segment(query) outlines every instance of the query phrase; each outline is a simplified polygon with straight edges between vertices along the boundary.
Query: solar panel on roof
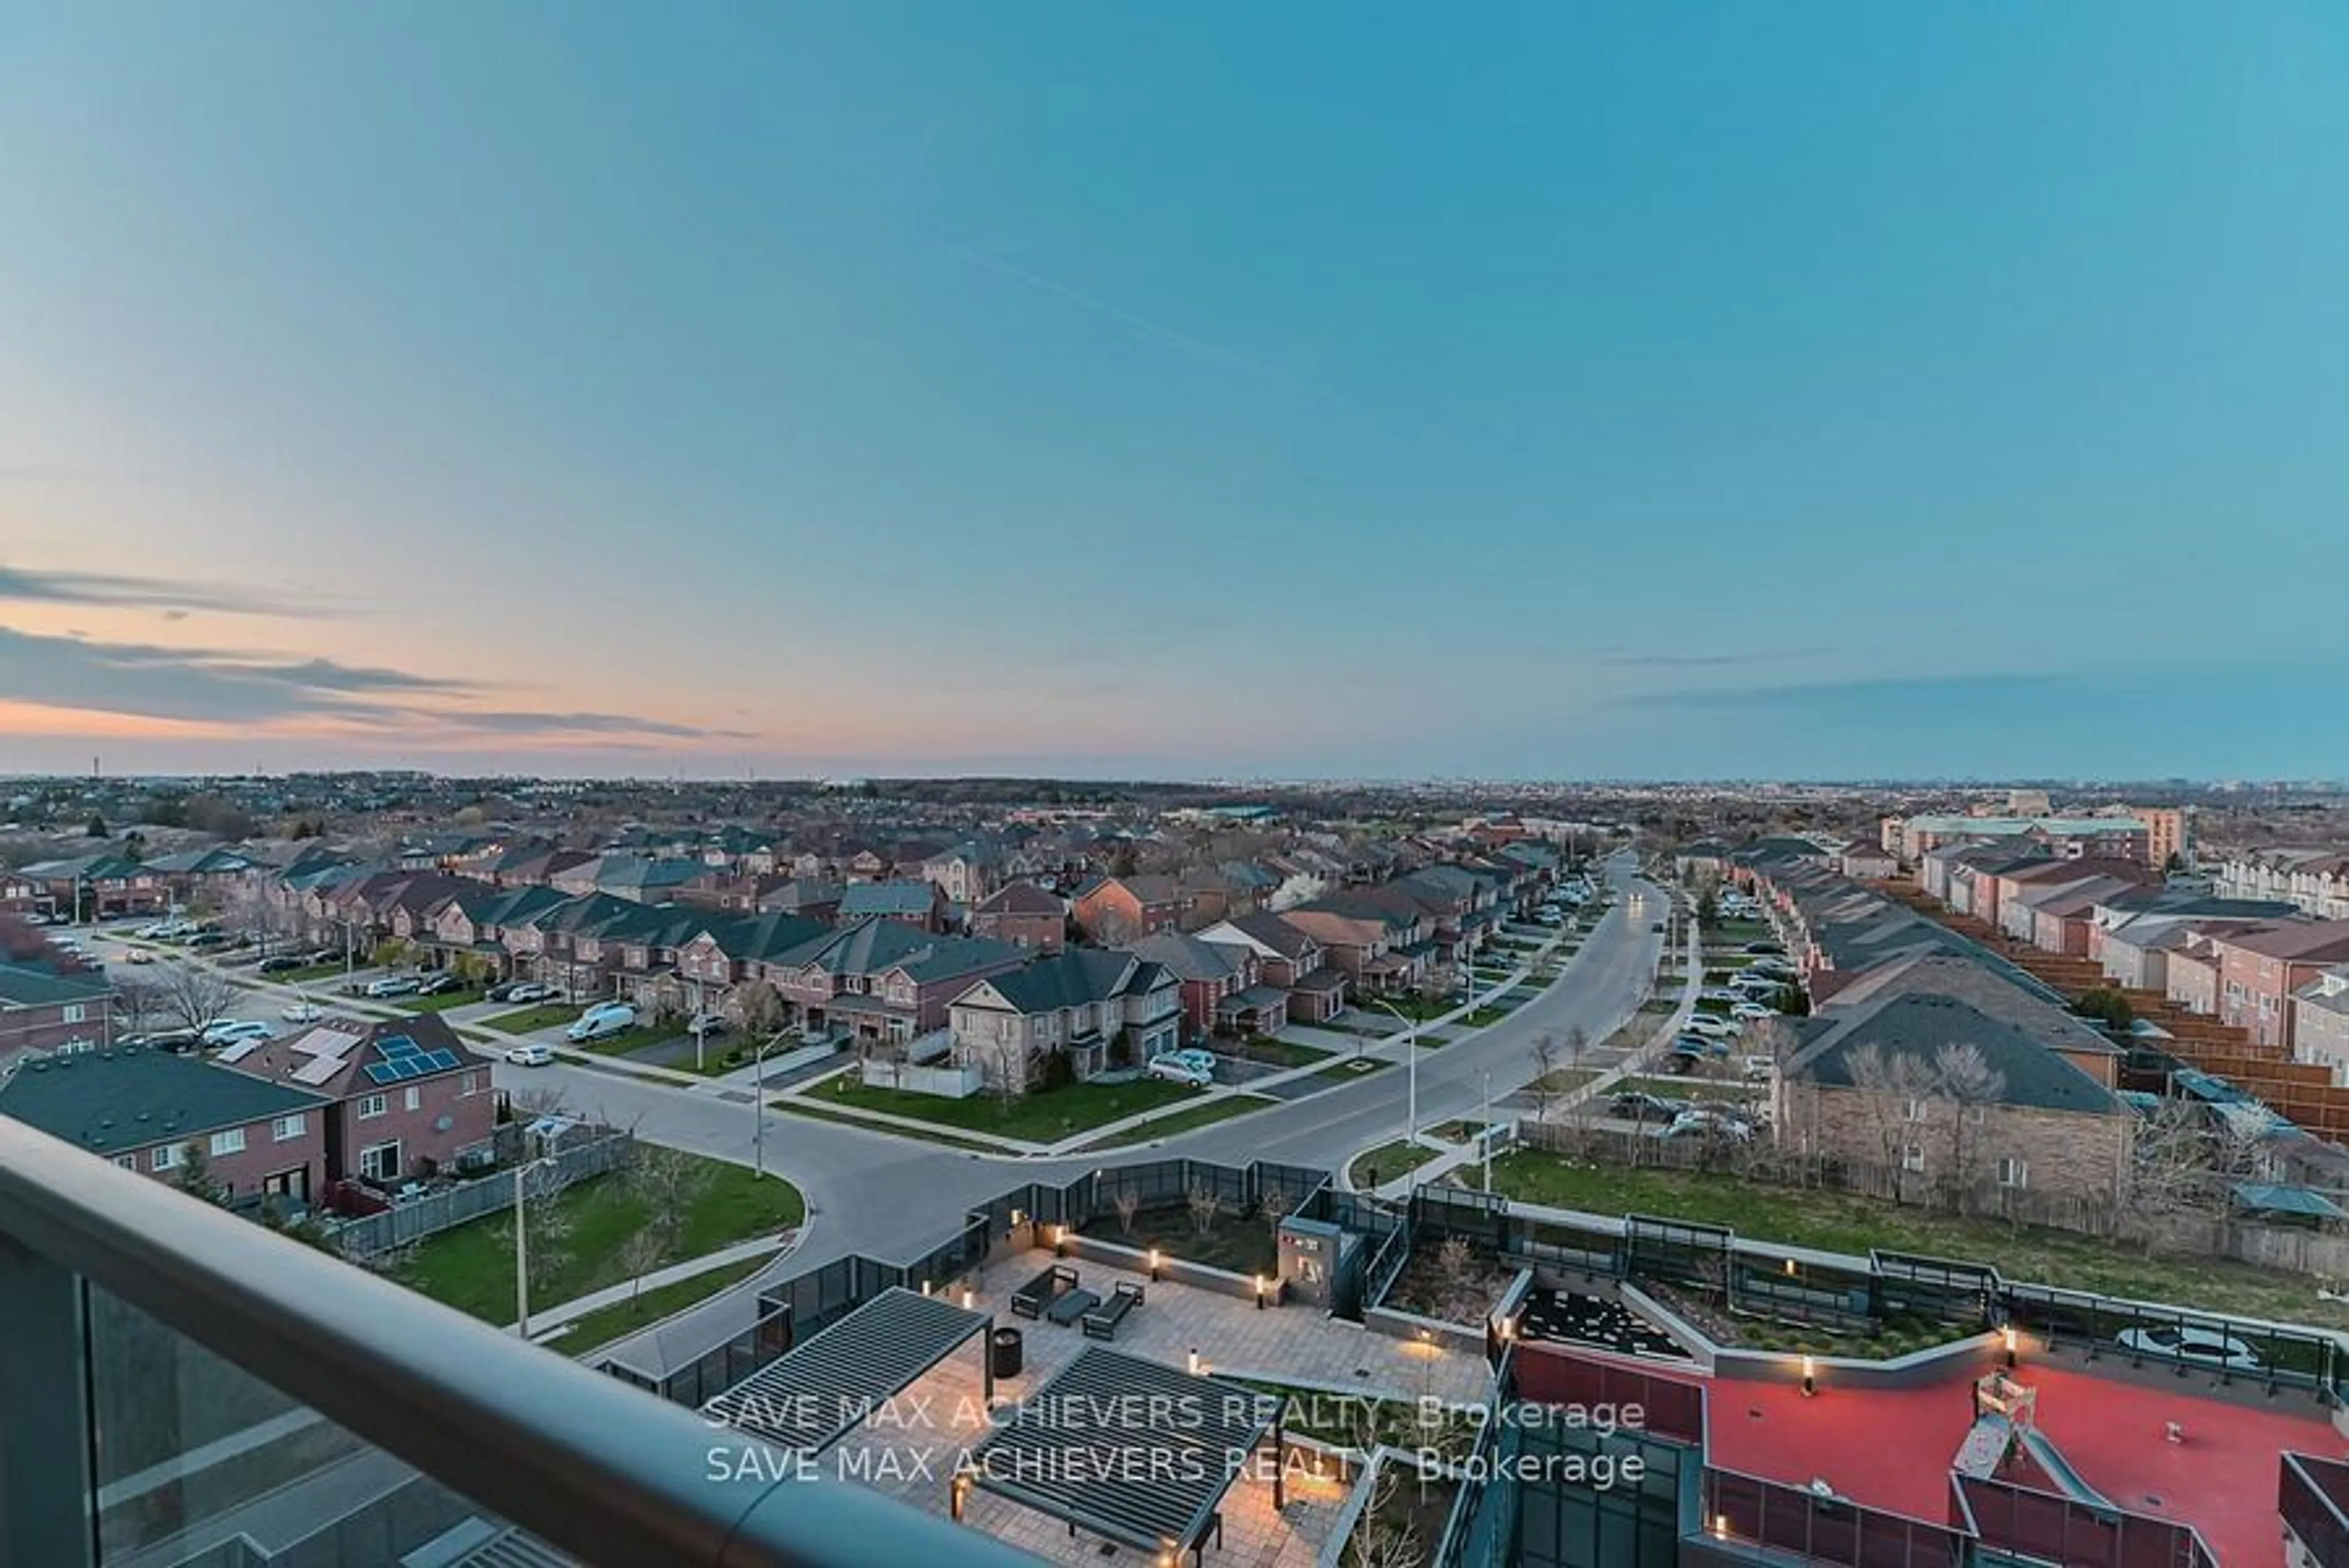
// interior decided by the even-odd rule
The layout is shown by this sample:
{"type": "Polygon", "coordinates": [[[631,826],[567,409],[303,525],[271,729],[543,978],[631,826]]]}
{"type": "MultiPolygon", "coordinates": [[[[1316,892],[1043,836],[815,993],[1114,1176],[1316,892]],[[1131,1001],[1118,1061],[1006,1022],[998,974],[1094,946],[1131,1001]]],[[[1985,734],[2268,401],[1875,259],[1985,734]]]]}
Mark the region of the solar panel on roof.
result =
{"type": "Polygon", "coordinates": [[[459,1058],[454,1053],[444,1049],[438,1049],[426,1054],[422,1059],[427,1071],[446,1071],[459,1066],[459,1058]]]}
{"type": "Polygon", "coordinates": [[[420,1049],[412,1038],[403,1035],[385,1038],[378,1042],[378,1049],[380,1054],[388,1058],[418,1054],[420,1049]]]}
{"type": "Polygon", "coordinates": [[[372,1082],[379,1085],[390,1083],[396,1079],[392,1066],[388,1064],[374,1064],[367,1066],[366,1070],[367,1075],[372,1082]]]}

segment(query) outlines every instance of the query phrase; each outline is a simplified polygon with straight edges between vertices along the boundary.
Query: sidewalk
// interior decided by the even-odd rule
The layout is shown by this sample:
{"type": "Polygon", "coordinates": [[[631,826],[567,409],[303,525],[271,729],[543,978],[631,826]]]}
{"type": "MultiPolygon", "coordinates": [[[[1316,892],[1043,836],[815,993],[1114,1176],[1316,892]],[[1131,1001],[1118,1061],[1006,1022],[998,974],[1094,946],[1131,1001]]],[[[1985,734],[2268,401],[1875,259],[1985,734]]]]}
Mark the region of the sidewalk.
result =
{"type": "Polygon", "coordinates": [[[720,1250],[667,1266],[634,1279],[624,1281],[542,1312],[532,1312],[533,1341],[545,1340],[590,1313],[633,1299],[641,1291],[657,1290],[742,1261],[780,1254],[796,1249],[806,1227],[772,1235],[752,1238],[720,1250]]]}

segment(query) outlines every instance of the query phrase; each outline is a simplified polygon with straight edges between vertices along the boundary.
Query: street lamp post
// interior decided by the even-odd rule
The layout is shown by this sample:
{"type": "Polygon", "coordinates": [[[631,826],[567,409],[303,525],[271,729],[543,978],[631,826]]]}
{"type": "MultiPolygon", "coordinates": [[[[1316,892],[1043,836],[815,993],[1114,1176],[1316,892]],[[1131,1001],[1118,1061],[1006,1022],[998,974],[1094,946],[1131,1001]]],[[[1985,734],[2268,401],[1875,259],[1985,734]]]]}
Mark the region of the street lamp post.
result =
{"type": "Polygon", "coordinates": [[[515,1281],[518,1336],[526,1341],[530,1338],[525,1201],[525,1183],[530,1174],[553,1162],[548,1158],[541,1158],[518,1167],[514,1173],[513,1219],[515,1241],[515,1281]]]}
{"type": "Polygon", "coordinates": [[[1405,1013],[1392,1002],[1382,997],[1373,997],[1372,1001],[1389,1012],[1405,1025],[1403,1038],[1407,1060],[1407,1122],[1403,1142],[1408,1146],[1415,1140],[1419,1121],[1417,1113],[1416,1074],[1417,1053],[1416,1035],[1419,1021],[1405,1013]]]}
{"type": "Polygon", "coordinates": [[[1489,1068],[1481,1071],[1482,1089],[1482,1106],[1479,1135],[1482,1144],[1482,1189],[1488,1196],[1491,1191],[1492,1165],[1491,1075],[1489,1068]]]}
{"type": "Polygon", "coordinates": [[[763,1179],[766,1175],[763,1164],[763,1132],[765,1122],[763,1097],[763,1057],[771,1040],[762,1036],[754,1046],[754,1071],[751,1087],[751,1102],[754,1111],[754,1171],[756,1179],[763,1179]]]}

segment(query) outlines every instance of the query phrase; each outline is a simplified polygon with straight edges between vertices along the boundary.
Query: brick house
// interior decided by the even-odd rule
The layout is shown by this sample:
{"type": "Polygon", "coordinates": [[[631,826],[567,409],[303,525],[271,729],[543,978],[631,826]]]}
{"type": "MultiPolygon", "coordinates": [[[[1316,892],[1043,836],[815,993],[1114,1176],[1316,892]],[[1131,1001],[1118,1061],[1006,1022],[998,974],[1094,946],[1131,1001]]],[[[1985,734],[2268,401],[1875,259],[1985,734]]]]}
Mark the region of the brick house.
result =
{"type": "Polygon", "coordinates": [[[2290,1050],[2290,1002],[2294,991],[2316,979],[2327,968],[2349,960],[2349,921],[2299,920],[2265,926],[2249,926],[2209,933],[2219,973],[2218,1016],[2222,1023],[2249,1031],[2252,1045],[2277,1052],[2290,1050]]]}
{"type": "Polygon", "coordinates": [[[1048,955],[1059,953],[1066,943],[1068,915],[1063,900],[1026,879],[1008,883],[971,911],[969,921],[969,934],[1048,955]]]}
{"type": "Polygon", "coordinates": [[[358,1180],[383,1187],[486,1161],[493,1146],[496,1100],[489,1061],[476,1055],[444,1020],[431,1013],[373,1023],[332,1019],[293,1037],[229,1046],[210,1068],[319,1097],[325,1130],[324,1168],[328,1181],[358,1180]]]}
{"type": "Polygon", "coordinates": [[[164,881],[122,851],[110,848],[71,858],[27,865],[16,871],[15,880],[40,889],[35,901],[43,911],[61,916],[106,917],[163,912],[170,901],[170,889],[164,881]]]}
{"type": "Polygon", "coordinates": [[[1426,973],[1427,957],[1402,950],[1410,944],[1397,942],[1397,929],[1378,916],[1353,916],[1316,904],[1298,907],[1276,917],[1319,943],[1329,964],[1344,975],[1356,993],[1390,993],[1410,989],[1426,973]]]}
{"type": "MultiPolygon", "coordinates": [[[[1212,943],[1198,937],[1173,930],[1161,930],[1127,944],[1124,950],[1163,967],[1180,982],[1184,1033],[1187,1039],[1202,1039],[1218,1032],[1231,1033],[1239,1029],[1237,1000],[1252,990],[1261,990],[1259,962],[1252,950],[1212,943]]],[[[1282,1002],[1280,1027],[1285,1025],[1285,994],[1275,991],[1269,994],[1282,1002]]]]}
{"type": "Polygon", "coordinates": [[[981,981],[957,997],[948,1009],[957,1064],[976,1068],[996,1087],[1010,1076],[1016,1087],[1025,1089],[1039,1061],[1054,1051],[1067,1054],[1074,1077],[1085,1079],[1109,1066],[1142,1064],[1179,1045],[1183,1010],[1180,981],[1162,966],[1125,952],[1078,948],[981,981]]]}
{"type": "Polygon", "coordinates": [[[1071,912],[1077,926],[1090,940],[1103,945],[1119,945],[1155,932],[1180,928],[1186,906],[1182,891],[1174,878],[1157,875],[1101,877],[1077,891],[1071,912]]]}
{"type": "Polygon", "coordinates": [[[967,908],[987,901],[997,890],[1002,870],[1001,857],[988,846],[974,841],[968,841],[925,859],[920,866],[921,877],[937,887],[946,901],[967,908]]]}
{"type": "Polygon", "coordinates": [[[264,1081],[189,1057],[137,1046],[25,1058],[0,1085],[0,1113],[160,1181],[182,1181],[199,1156],[209,1179],[239,1207],[274,1199],[290,1209],[308,1206],[324,1189],[326,1097],[316,1090],[264,1081]]]}
{"type": "Polygon", "coordinates": [[[1296,1022],[1320,1023],[1336,1017],[1346,1005],[1347,978],[1342,971],[1325,964],[1322,946],[1311,935],[1273,914],[1244,915],[1219,923],[1198,933],[1201,940],[1216,945],[1245,948],[1257,955],[1263,983],[1283,989],[1288,993],[1288,1016],[1296,1022]]]}
{"type": "Polygon", "coordinates": [[[2051,1191],[2109,1207],[2123,1201],[2130,1168],[2135,1116],[2117,1096],[2029,1031],[1951,996],[1907,991],[1871,1003],[1806,1021],[1774,1087],[1774,1119],[1781,1138],[1800,1151],[1872,1168],[1910,1199],[1940,1199],[1978,1211],[1995,1211],[2004,1192],[2051,1191]],[[1994,1092],[1985,1098],[1961,1101],[1941,1087],[1940,1052],[1956,1045],[1972,1046],[1999,1077],[1994,1092]],[[1890,1070],[1872,1083],[1857,1067],[1871,1045],[1890,1070]]]}
{"type": "Polygon", "coordinates": [[[793,1023],[812,1031],[843,1033],[865,1044],[902,1044],[946,1027],[950,1002],[980,981],[1023,967],[1030,954],[996,941],[932,935],[898,921],[871,919],[830,933],[763,964],[763,977],[777,986],[793,1023]]]}
{"type": "Polygon", "coordinates": [[[2349,1085],[2349,963],[2328,968],[2293,992],[2292,1029],[2294,1060],[2325,1067],[2333,1073],[2335,1085],[2349,1085]]]}
{"type": "Polygon", "coordinates": [[[0,961],[0,1072],[11,1061],[29,1054],[84,1052],[114,1044],[113,992],[102,974],[36,962],[20,963],[0,961]]]}

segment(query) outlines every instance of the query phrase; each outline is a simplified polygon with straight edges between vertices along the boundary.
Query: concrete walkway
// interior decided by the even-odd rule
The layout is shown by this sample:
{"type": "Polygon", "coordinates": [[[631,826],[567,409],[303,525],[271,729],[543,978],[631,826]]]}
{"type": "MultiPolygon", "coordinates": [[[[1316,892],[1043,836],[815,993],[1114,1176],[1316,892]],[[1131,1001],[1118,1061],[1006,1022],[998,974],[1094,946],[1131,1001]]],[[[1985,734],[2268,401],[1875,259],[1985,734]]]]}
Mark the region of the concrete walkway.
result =
{"type": "Polygon", "coordinates": [[[578,1319],[601,1309],[635,1299],[639,1293],[655,1291],[740,1262],[771,1257],[796,1249],[804,1228],[754,1238],[624,1281],[547,1310],[532,1314],[533,1339],[538,1343],[556,1336],[578,1319]]]}

